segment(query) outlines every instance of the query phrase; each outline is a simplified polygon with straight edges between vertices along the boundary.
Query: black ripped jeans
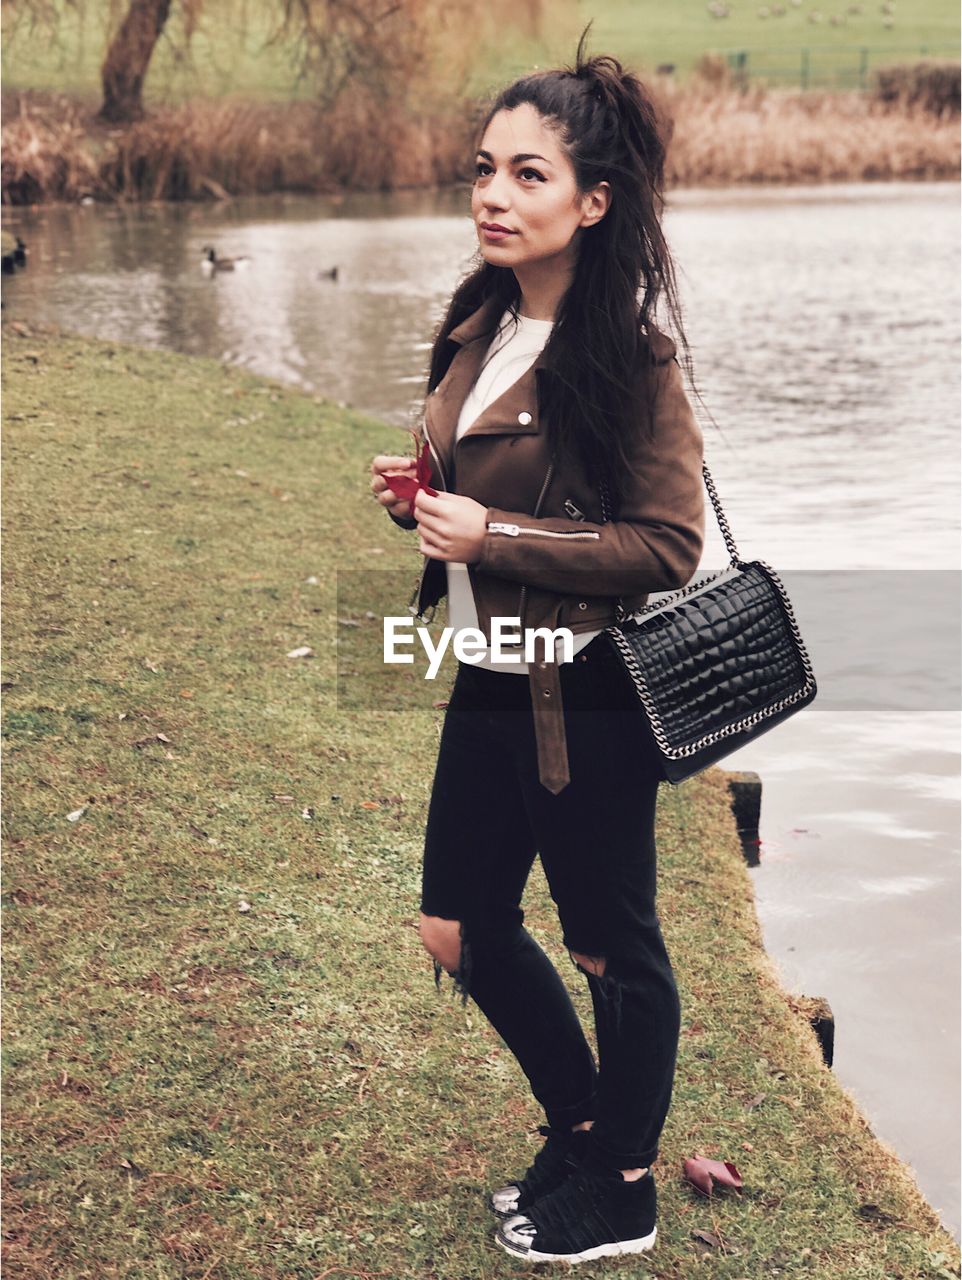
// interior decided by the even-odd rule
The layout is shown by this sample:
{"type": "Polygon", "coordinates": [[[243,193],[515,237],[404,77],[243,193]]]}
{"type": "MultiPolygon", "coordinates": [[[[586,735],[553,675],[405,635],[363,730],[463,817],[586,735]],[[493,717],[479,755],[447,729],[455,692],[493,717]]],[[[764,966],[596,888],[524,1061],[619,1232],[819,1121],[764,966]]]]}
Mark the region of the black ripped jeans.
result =
{"type": "Polygon", "coordinates": [[[445,717],[427,823],[421,908],[425,914],[460,921],[462,942],[457,984],[475,1001],[515,1055],[552,1127],[592,1120],[594,1157],[619,1170],[651,1165],[671,1099],[680,1024],[680,1000],[656,911],[655,807],[659,772],[652,742],[630,681],[607,636],[601,633],[560,670],[571,782],[555,796],[539,783],[528,677],[460,663],[445,717]],[[584,969],[593,1001],[599,1057],[597,1068],[567,990],[555,967],[523,926],[522,895],[535,856],[539,853],[570,952],[606,961],[601,977],[584,969]]]}

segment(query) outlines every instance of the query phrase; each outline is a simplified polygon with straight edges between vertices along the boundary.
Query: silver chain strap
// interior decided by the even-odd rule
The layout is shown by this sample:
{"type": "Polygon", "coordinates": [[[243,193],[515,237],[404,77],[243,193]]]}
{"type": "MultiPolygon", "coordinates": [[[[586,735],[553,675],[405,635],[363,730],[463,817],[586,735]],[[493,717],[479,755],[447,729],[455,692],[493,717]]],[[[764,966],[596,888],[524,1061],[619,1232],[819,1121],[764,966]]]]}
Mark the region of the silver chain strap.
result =
{"type": "MultiPolygon", "coordinates": [[[[738,551],[729,524],[722,508],[714,482],[706,463],[702,461],[702,474],[720,530],[721,530],[730,559],[730,563],[734,566],[739,563],[738,551]]],[[[603,519],[605,523],[611,520],[611,513],[607,482],[603,477],[600,483],[600,491],[603,519]]]]}
{"type": "MultiPolygon", "coordinates": [[[[702,475],[720,529],[729,555],[730,565],[735,568],[741,563],[734,538],[727,519],[721,505],[713,479],[707,465],[703,459],[702,464],[702,475]]],[[[604,523],[610,522],[611,511],[606,478],[601,478],[600,491],[603,519],[604,523]]],[[[620,596],[616,601],[616,620],[620,623],[630,616],[624,605],[623,600],[620,596]]],[[[701,587],[696,585],[682,590],[672,597],[672,600],[681,599],[701,587]]],[[[661,601],[648,606],[639,613],[645,613],[662,606],[665,602],[661,601]]]]}

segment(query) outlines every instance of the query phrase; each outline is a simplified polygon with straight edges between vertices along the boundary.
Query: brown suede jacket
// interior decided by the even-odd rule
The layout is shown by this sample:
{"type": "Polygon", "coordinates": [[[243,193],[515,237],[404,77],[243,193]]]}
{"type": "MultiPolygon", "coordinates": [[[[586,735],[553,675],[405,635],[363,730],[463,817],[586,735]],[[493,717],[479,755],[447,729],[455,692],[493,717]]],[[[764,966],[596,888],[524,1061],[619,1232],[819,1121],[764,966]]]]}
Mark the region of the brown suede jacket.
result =
{"type": "MultiPolygon", "coordinates": [[[[491,617],[521,617],[521,628],[567,627],[575,634],[614,623],[617,597],[631,613],[644,605],[650,592],[682,588],[697,570],[704,539],[704,498],[702,474],[702,436],[687,398],[672,339],[652,328],[646,346],[656,381],[653,424],[641,423],[631,455],[630,477],[615,520],[604,522],[600,494],[588,486],[580,471],[552,460],[539,413],[538,379],[543,355],[455,441],[458,418],[502,313],[499,305],[489,301],[449,334],[449,362],[445,375],[425,404],[424,432],[432,454],[432,487],[469,496],[487,507],[487,530],[479,560],[467,567],[481,628],[489,642],[491,617]]],[[[570,781],[558,665],[550,661],[531,664],[529,677],[541,784],[557,794],[570,781]]],[[[409,609],[420,619],[447,593],[446,562],[426,556],[409,609]]],[[[391,517],[401,528],[416,529],[416,519],[391,517]]]]}

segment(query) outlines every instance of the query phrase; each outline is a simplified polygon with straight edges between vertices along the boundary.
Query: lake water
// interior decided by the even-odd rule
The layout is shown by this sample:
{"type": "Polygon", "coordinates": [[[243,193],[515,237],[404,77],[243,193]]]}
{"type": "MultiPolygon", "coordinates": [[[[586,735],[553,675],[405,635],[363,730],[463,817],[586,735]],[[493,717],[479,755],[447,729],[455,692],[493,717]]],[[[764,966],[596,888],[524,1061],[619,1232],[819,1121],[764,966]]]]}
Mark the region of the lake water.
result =
{"type": "MultiPolygon", "coordinates": [[[[884,184],[680,192],[670,199],[665,225],[676,255],[697,382],[716,428],[699,405],[709,463],[743,557],[760,557],[783,572],[821,687],[815,705],[728,759],[728,767],[758,770],[764,783],[759,864],[752,873],[765,942],[787,989],[828,998],[836,1019],[835,1074],[853,1093],[878,1134],[914,1168],[920,1187],[958,1239],[960,1233],[959,1120],[959,200],[955,184],[884,184]]],[[[29,243],[30,268],[3,283],[7,318],[56,323],[83,333],[219,357],[316,390],[403,426],[419,396],[429,337],[443,305],[475,249],[464,191],[328,199],[280,197],[213,206],[17,210],[3,219],[29,243]],[[199,264],[207,243],[224,255],[249,254],[247,269],[205,278],[199,264]]],[[[712,529],[702,564],[717,569],[726,560],[720,535],[712,529]]],[[[404,448],[402,435],[385,425],[384,449],[404,448]]]]}

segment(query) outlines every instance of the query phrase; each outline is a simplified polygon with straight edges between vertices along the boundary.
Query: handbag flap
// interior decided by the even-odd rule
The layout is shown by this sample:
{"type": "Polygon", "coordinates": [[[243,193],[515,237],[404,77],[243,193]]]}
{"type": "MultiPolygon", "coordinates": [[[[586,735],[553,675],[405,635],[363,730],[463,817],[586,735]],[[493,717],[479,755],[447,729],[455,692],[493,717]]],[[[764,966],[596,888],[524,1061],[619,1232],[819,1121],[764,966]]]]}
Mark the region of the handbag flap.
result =
{"type": "Polygon", "coordinates": [[[786,593],[774,572],[761,562],[755,561],[728,568],[625,621],[614,635],[663,751],[670,756],[690,754],[711,741],[733,735],[758,722],[814,697],[815,681],[786,593]]]}

